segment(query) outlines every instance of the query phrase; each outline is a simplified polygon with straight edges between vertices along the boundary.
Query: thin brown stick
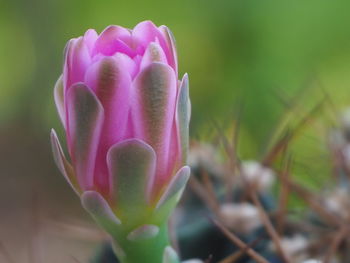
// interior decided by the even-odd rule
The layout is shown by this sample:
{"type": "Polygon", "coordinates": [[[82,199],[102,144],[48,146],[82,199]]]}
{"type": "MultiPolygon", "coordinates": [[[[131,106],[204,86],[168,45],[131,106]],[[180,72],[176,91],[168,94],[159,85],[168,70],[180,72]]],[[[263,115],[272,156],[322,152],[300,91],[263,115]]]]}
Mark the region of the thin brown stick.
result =
{"type": "Polygon", "coordinates": [[[276,247],[277,252],[285,263],[290,263],[291,261],[290,260],[285,253],[281,245],[281,243],[279,235],[274,227],[271,222],[268,216],[263,208],[257,195],[255,191],[251,191],[251,197],[253,202],[258,209],[259,211],[260,216],[267,232],[271,238],[276,247]]]}
{"type": "Polygon", "coordinates": [[[1,253],[4,257],[6,261],[7,260],[10,263],[15,263],[15,262],[12,258],[10,254],[1,241],[0,243],[0,255],[1,253]]]}
{"type": "Polygon", "coordinates": [[[250,247],[248,245],[246,249],[242,249],[228,256],[224,259],[219,262],[220,263],[233,263],[240,259],[240,258],[246,254],[246,250],[250,247]]]}
{"type": "Polygon", "coordinates": [[[225,176],[226,182],[226,186],[225,201],[228,202],[232,202],[233,195],[234,181],[234,176],[237,169],[237,165],[239,160],[237,155],[238,143],[240,124],[240,113],[238,113],[238,116],[234,123],[233,128],[232,140],[230,144],[230,155],[228,155],[229,159],[229,166],[230,172],[227,172],[227,175],[225,176]]]}
{"type": "Polygon", "coordinates": [[[317,200],[312,193],[311,193],[306,189],[302,186],[294,182],[292,182],[289,178],[288,183],[288,184],[292,190],[298,194],[303,198],[305,202],[307,202],[310,207],[318,214],[329,224],[334,226],[338,226],[338,227],[343,225],[343,222],[339,221],[341,220],[335,216],[327,211],[317,200]]]}
{"type": "Polygon", "coordinates": [[[287,131],[279,141],[275,144],[271,150],[267,153],[262,162],[263,165],[270,166],[273,160],[277,157],[279,153],[283,151],[290,141],[293,137],[293,135],[289,132],[291,131],[287,131]]]}
{"type": "MultiPolygon", "coordinates": [[[[342,221],[331,213],[326,210],[317,200],[313,193],[312,193],[304,187],[299,184],[298,184],[291,179],[289,178],[285,178],[286,181],[288,185],[291,190],[299,195],[309,206],[311,208],[319,215],[329,224],[333,226],[340,227],[341,227],[345,224],[342,221]]],[[[276,173],[277,176],[281,177],[281,173],[276,173]]]]}
{"type": "Polygon", "coordinates": [[[217,212],[217,205],[216,200],[214,200],[207,194],[206,190],[203,186],[198,180],[195,176],[192,176],[189,181],[189,186],[205,204],[215,213],[217,212]]]}
{"type": "Polygon", "coordinates": [[[234,150],[236,150],[238,148],[239,134],[243,112],[244,105],[240,105],[235,119],[235,123],[233,132],[232,137],[232,146],[234,150]]]}
{"type": "MultiPolygon", "coordinates": [[[[218,133],[219,138],[223,146],[227,156],[228,156],[228,164],[229,172],[226,172],[224,177],[225,181],[226,194],[225,198],[228,203],[231,199],[232,197],[233,181],[233,177],[235,174],[236,168],[239,161],[238,157],[236,153],[235,142],[230,143],[230,142],[223,132],[223,130],[220,125],[216,122],[214,120],[214,125],[218,133]]],[[[236,138],[232,139],[235,140],[236,138]]]]}
{"type": "Polygon", "coordinates": [[[260,241],[260,239],[257,239],[252,242],[248,244],[247,244],[245,248],[235,252],[228,256],[224,259],[219,262],[220,263],[233,263],[237,261],[239,259],[244,255],[246,254],[248,249],[251,248],[253,248],[256,244],[256,243],[260,241]]]}
{"type": "MultiPolygon", "coordinates": [[[[345,159],[344,153],[343,153],[342,149],[332,149],[332,147],[330,147],[332,160],[333,162],[334,169],[336,169],[335,173],[339,176],[342,172],[344,172],[348,179],[349,181],[350,179],[350,170],[348,165],[345,159]]],[[[339,182],[340,179],[341,178],[337,178],[339,182]]]]}
{"type": "MultiPolygon", "coordinates": [[[[246,183],[248,187],[246,188],[253,201],[257,207],[259,211],[262,220],[268,233],[272,239],[275,244],[277,251],[281,257],[286,263],[290,263],[290,261],[284,252],[281,246],[280,239],[280,238],[277,232],[273,226],[269,218],[265,212],[257,196],[254,185],[248,185],[248,181],[246,183]]],[[[232,149],[226,138],[222,133],[221,136],[223,140],[226,151],[230,158],[232,158],[234,163],[237,164],[240,162],[235,154],[230,154],[232,153],[232,149]]],[[[286,143],[282,143],[278,148],[278,151],[283,150],[286,148],[286,143]]],[[[242,174],[242,170],[239,164],[238,166],[237,166],[240,173],[241,174],[242,174]]]]}
{"type": "Polygon", "coordinates": [[[213,185],[211,180],[207,172],[203,170],[200,172],[204,185],[204,186],[208,195],[208,199],[209,197],[213,205],[214,213],[219,213],[220,207],[219,202],[217,199],[213,185]]]}
{"type": "Polygon", "coordinates": [[[284,113],[280,116],[279,121],[277,121],[277,124],[272,133],[266,141],[265,148],[272,144],[277,137],[285,128],[282,127],[284,127],[290,122],[286,121],[288,122],[285,121],[291,118],[288,116],[296,115],[298,111],[299,113],[301,108],[297,106],[301,103],[301,97],[304,96],[306,88],[309,88],[309,86],[301,88],[298,92],[297,91],[293,97],[289,97],[285,92],[283,94],[282,90],[278,89],[275,90],[275,96],[277,99],[285,109],[284,113]]]}
{"type": "Polygon", "coordinates": [[[279,234],[283,234],[283,232],[287,210],[288,199],[289,195],[289,186],[287,182],[289,176],[291,164],[291,158],[289,157],[287,161],[285,169],[281,175],[281,179],[280,196],[278,205],[277,220],[277,231],[279,234]]]}
{"type": "Polygon", "coordinates": [[[295,138],[298,133],[301,129],[305,127],[305,125],[309,123],[313,120],[313,116],[317,113],[319,112],[323,105],[325,100],[323,100],[319,103],[302,119],[300,121],[294,128],[292,132],[287,133],[273,146],[271,150],[267,153],[262,162],[265,165],[270,165],[272,162],[281,152],[290,141],[295,138]]]}
{"type": "Polygon", "coordinates": [[[224,149],[226,153],[229,157],[233,154],[235,154],[235,153],[232,148],[232,146],[227,138],[223,132],[223,130],[221,126],[215,121],[213,122],[216,129],[218,133],[219,138],[224,147],[224,149]]]}
{"type": "Polygon", "coordinates": [[[347,229],[341,228],[335,236],[332,243],[330,245],[329,249],[326,254],[324,258],[324,263],[330,263],[332,259],[332,258],[337,251],[341,243],[344,239],[348,233],[347,229]]]}
{"type": "MultiPolygon", "coordinates": [[[[212,219],[212,221],[222,232],[229,240],[241,249],[243,250],[246,249],[247,245],[233,233],[226,228],[223,224],[218,221],[214,219],[212,219]]],[[[253,259],[259,263],[269,263],[268,261],[253,249],[250,246],[246,251],[247,255],[248,255],[253,259]]]]}
{"type": "Polygon", "coordinates": [[[332,175],[339,184],[340,182],[340,175],[343,169],[345,171],[348,176],[349,174],[346,170],[346,166],[344,161],[344,157],[341,150],[338,146],[334,146],[330,140],[328,140],[328,148],[332,165],[331,167],[332,171],[332,175]]]}
{"type": "MultiPolygon", "coordinates": [[[[246,180],[244,180],[246,186],[245,188],[252,201],[257,208],[259,212],[260,217],[265,228],[267,232],[271,238],[273,242],[276,247],[276,249],[282,260],[286,263],[291,263],[290,260],[285,253],[281,245],[280,238],[269,217],[265,211],[259,199],[256,191],[256,187],[254,187],[254,183],[250,183],[246,180]]],[[[243,174],[244,176],[244,171],[243,171],[241,166],[239,166],[239,170],[242,176],[243,174]]],[[[245,178],[243,175],[243,179],[245,178]]]]}

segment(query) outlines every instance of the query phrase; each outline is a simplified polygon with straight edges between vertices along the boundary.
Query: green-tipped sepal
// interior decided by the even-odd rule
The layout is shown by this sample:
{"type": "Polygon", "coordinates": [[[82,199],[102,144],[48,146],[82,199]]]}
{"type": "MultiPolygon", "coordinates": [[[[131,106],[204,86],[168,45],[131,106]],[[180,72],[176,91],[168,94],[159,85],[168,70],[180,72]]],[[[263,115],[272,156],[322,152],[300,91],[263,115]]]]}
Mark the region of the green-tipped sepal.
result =
{"type": "Polygon", "coordinates": [[[162,263],[180,263],[179,258],[176,252],[171,246],[167,246],[164,250],[163,259],[162,263]]]}
{"type": "Polygon", "coordinates": [[[131,139],[115,144],[109,151],[107,157],[107,161],[112,180],[114,187],[113,195],[109,196],[104,196],[99,192],[92,190],[85,191],[81,195],[81,201],[83,206],[100,226],[111,235],[113,242],[113,248],[120,261],[124,263],[153,262],[151,263],[179,262],[178,258],[170,248],[168,236],[167,223],[169,217],[180,198],[188,180],[190,175],[190,168],[187,166],[182,167],[173,177],[163,190],[160,196],[156,202],[152,202],[150,190],[155,171],[156,156],[154,150],[147,144],[141,140],[131,139]]]}

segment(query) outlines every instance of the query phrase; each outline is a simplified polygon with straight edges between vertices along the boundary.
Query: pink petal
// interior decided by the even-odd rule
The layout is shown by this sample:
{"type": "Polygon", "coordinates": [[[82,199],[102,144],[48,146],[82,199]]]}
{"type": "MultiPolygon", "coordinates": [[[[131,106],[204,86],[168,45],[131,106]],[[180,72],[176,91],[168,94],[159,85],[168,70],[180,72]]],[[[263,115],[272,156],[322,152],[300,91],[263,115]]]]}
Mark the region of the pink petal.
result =
{"type": "Polygon", "coordinates": [[[62,74],[57,81],[54,88],[54,99],[57,110],[61,121],[64,127],[66,127],[65,120],[65,111],[64,98],[64,94],[63,79],[62,74]]]}
{"type": "Polygon", "coordinates": [[[161,38],[163,42],[165,40],[164,39],[162,35],[156,26],[150,21],[143,21],[135,26],[132,32],[133,43],[134,47],[138,46],[139,45],[143,45],[145,49],[146,48],[150,42],[154,42],[157,38],[161,38]]]}
{"type": "Polygon", "coordinates": [[[138,72],[138,68],[133,59],[126,55],[118,52],[119,53],[114,54],[113,57],[116,61],[119,61],[119,64],[122,65],[123,69],[124,69],[128,72],[132,79],[133,78],[134,78],[138,72]]]}
{"type": "Polygon", "coordinates": [[[135,26],[135,27],[132,31],[133,46],[136,50],[138,54],[143,55],[143,54],[150,43],[159,41],[159,43],[167,57],[167,59],[170,54],[170,51],[167,45],[166,41],[164,37],[158,28],[150,21],[144,21],[135,26]]]}
{"type": "Polygon", "coordinates": [[[184,164],[181,160],[181,146],[179,143],[179,138],[178,127],[175,117],[172,124],[172,125],[170,137],[169,147],[167,159],[168,159],[168,164],[166,172],[166,174],[171,175],[179,168],[179,166],[184,164]]]}
{"type": "MultiPolygon", "coordinates": [[[[125,137],[127,139],[134,138],[135,136],[135,134],[133,124],[131,110],[129,110],[128,119],[127,126],[126,124],[125,137]]],[[[131,102],[131,97],[130,100],[131,102]]]]}
{"type": "Polygon", "coordinates": [[[129,30],[122,27],[116,26],[109,26],[102,32],[95,43],[95,46],[93,50],[93,55],[101,53],[107,56],[110,56],[117,52],[124,53],[132,57],[136,54],[128,44],[131,40],[130,41],[131,36],[129,30]]]}
{"type": "Polygon", "coordinates": [[[90,190],[93,186],[93,178],[97,148],[99,141],[104,116],[103,107],[92,90],[82,83],[77,83],[68,90],[67,97],[67,115],[68,119],[67,136],[70,153],[77,178],[80,186],[82,190],[90,190]]]}
{"type": "Polygon", "coordinates": [[[191,109],[189,95],[189,83],[188,76],[189,75],[185,74],[180,84],[180,87],[177,99],[176,112],[176,118],[177,134],[178,144],[181,149],[181,153],[182,163],[187,163],[187,156],[189,144],[189,133],[190,111],[191,109]]]}
{"type": "Polygon", "coordinates": [[[169,65],[172,66],[176,73],[177,74],[178,63],[177,59],[177,55],[176,42],[174,37],[172,33],[169,28],[163,25],[159,27],[159,29],[163,36],[166,42],[167,46],[169,50],[168,56],[169,65]]]}
{"type": "MultiPolygon", "coordinates": [[[[140,65],[142,60],[142,56],[140,55],[136,55],[133,59],[134,62],[136,66],[136,72],[139,73],[140,71],[140,65]]],[[[136,76],[133,76],[134,79],[136,76]]]]}
{"type": "Polygon", "coordinates": [[[87,30],[84,36],[84,41],[86,45],[88,48],[90,55],[92,55],[92,53],[95,43],[98,38],[98,36],[97,32],[93,29],[88,29],[90,30],[87,30]]]}
{"type": "Polygon", "coordinates": [[[165,64],[167,64],[167,59],[164,53],[164,52],[160,46],[160,45],[154,42],[151,42],[148,46],[142,59],[140,67],[140,70],[142,70],[152,63],[155,62],[161,62],[165,64]]]}
{"type": "Polygon", "coordinates": [[[168,65],[161,63],[152,63],[139,74],[134,81],[133,88],[132,117],[134,130],[136,137],[144,140],[154,148],[157,154],[157,173],[155,183],[162,185],[169,179],[169,174],[167,174],[169,162],[174,160],[168,160],[168,154],[170,143],[170,136],[174,120],[177,85],[177,81],[173,69],[168,65]]]}
{"type": "Polygon", "coordinates": [[[173,50],[175,46],[174,39],[171,35],[170,31],[166,30],[166,28],[162,27],[157,28],[151,21],[145,21],[140,23],[134,28],[132,32],[133,40],[134,44],[132,45],[137,49],[137,53],[142,55],[146,49],[150,42],[158,42],[161,47],[167,58],[168,63],[174,70],[177,76],[177,70],[176,51],[173,50]]]}
{"type": "Polygon", "coordinates": [[[105,57],[91,66],[88,70],[86,76],[86,84],[94,90],[104,109],[104,121],[102,129],[103,136],[101,137],[97,155],[95,171],[95,184],[102,192],[109,192],[110,179],[108,175],[108,171],[106,161],[106,155],[109,148],[117,142],[125,138],[129,109],[129,101],[131,85],[131,78],[127,68],[131,66],[127,63],[134,63],[131,59],[121,53],[120,56],[109,57],[105,57]]]}
{"type": "Polygon", "coordinates": [[[65,95],[70,86],[76,83],[81,82],[84,80],[85,71],[91,62],[91,57],[88,48],[85,43],[83,37],[78,38],[70,40],[67,46],[66,56],[64,68],[65,95]]]}

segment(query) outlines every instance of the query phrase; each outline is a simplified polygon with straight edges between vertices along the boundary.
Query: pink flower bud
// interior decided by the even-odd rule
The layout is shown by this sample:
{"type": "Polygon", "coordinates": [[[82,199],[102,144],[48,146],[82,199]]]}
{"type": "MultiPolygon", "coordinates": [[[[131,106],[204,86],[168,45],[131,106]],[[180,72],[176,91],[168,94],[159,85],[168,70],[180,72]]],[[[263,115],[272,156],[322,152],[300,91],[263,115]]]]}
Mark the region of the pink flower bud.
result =
{"type": "Polygon", "coordinates": [[[134,202],[138,204],[145,203],[156,206],[165,201],[169,194],[180,189],[179,185],[188,179],[189,169],[183,167],[186,163],[188,143],[188,129],[190,114],[190,107],[187,74],[179,82],[177,72],[177,57],[174,38],[166,26],[157,27],[150,21],[140,22],[133,30],[117,26],[109,26],[99,35],[93,30],[88,30],[84,36],[70,40],[66,46],[63,73],[55,86],[55,101],[59,115],[65,129],[71,164],[66,160],[54,132],[52,138],[55,159],[61,171],[79,194],[94,191],[100,194],[110,203],[134,202]]]}

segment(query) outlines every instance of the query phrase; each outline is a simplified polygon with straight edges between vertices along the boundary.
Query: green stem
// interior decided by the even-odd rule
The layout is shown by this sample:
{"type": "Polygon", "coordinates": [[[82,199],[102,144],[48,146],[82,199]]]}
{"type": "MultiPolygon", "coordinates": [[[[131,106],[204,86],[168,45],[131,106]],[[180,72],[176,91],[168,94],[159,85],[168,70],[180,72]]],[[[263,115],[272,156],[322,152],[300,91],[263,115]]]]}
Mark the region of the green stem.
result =
{"type": "MultiPolygon", "coordinates": [[[[163,224],[165,225],[160,226],[158,234],[150,238],[130,241],[127,237],[130,231],[123,231],[112,238],[114,238],[114,250],[118,258],[121,263],[139,263],[143,262],[156,263],[163,263],[163,257],[166,246],[170,246],[169,242],[167,224],[163,224]]],[[[171,261],[171,263],[177,263],[180,261],[176,260],[177,261],[171,261]]]]}

